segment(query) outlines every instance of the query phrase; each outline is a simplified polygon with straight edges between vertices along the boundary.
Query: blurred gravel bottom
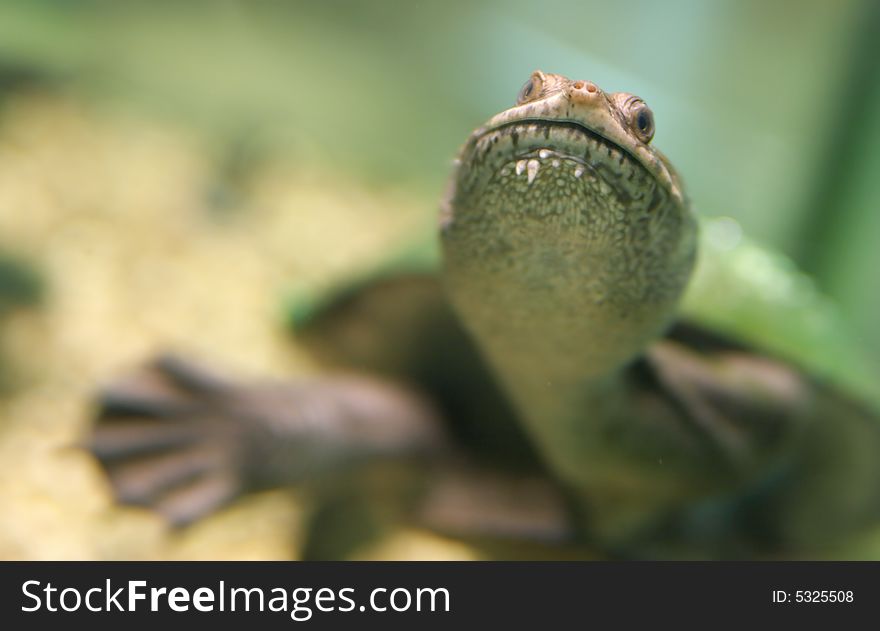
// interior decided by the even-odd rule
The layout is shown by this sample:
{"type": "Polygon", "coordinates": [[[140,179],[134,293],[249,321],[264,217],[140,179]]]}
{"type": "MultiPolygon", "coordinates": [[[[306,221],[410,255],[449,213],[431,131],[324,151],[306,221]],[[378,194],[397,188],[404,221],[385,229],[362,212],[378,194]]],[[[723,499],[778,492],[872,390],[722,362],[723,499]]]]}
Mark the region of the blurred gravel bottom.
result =
{"type": "MultiPolygon", "coordinates": [[[[296,376],[312,369],[283,329],[282,298],[295,282],[308,288],[345,274],[404,238],[433,209],[424,201],[393,190],[379,190],[342,175],[276,157],[262,162],[249,179],[238,209],[220,214],[210,208],[210,190],[217,185],[216,162],[204,141],[178,129],[56,95],[30,94],[7,100],[0,116],[0,247],[35,260],[48,280],[45,305],[7,320],[0,331],[0,344],[14,381],[0,399],[0,559],[279,559],[296,557],[300,510],[288,491],[253,496],[190,529],[175,534],[151,513],[112,506],[108,488],[92,460],[75,447],[89,421],[91,395],[103,381],[161,349],[177,349],[235,368],[239,375],[296,376]]],[[[365,558],[473,558],[470,549],[421,532],[406,531],[360,555],[365,558]]]]}

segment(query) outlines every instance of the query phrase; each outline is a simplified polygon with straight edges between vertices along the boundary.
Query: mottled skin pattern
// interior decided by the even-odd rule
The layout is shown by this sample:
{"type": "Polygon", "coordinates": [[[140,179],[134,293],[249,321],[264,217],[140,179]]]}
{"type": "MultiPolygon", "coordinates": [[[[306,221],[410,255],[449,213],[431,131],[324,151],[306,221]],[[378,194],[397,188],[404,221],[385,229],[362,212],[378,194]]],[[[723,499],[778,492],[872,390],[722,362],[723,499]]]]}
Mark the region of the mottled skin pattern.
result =
{"type": "MultiPolygon", "coordinates": [[[[641,519],[657,508],[644,498],[662,492],[670,466],[659,480],[655,471],[645,471],[642,480],[611,429],[620,418],[633,416],[621,370],[669,325],[676,305],[689,276],[695,256],[695,223],[673,171],[636,125],[639,112],[646,116],[643,101],[629,94],[606,94],[592,83],[535,72],[517,106],[495,117],[472,135],[462,151],[441,221],[447,290],[459,314],[517,404],[535,441],[560,477],[591,498],[613,494],[614,509],[603,511],[606,515],[628,514],[627,519],[641,519]]],[[[608,528],[621,529],[618,519],[608,528]]]]}
{"type": "Polygon", "coordinates": [[[344,558],[401,521],[479,543],[499,557],[571,558],[596,553],[629,557],[724,558],[809,554],[878,522],[880,511],[880,424],[875,413],[791,363],[695,323],[676,319],[674,311],[694,263],[696,225],[676,173],[651,143],[654,117],[640,98],[624,93],[607,94],[591,83],[535,72],[514,105],[473,132],[460,154],[441,213],[443,274],[399,270],[365,280],[331,296],[296,325],[297,339],[325,369],[325,373],[278,382],[237,382],[178,357],[159,358],[105,388],[97,400],[97,418],[87,444],[106,472],[118,502],[150,507],[178,526],[197,521],[245,492],[296,484],[314,497],[303,558],[344,558]]]}

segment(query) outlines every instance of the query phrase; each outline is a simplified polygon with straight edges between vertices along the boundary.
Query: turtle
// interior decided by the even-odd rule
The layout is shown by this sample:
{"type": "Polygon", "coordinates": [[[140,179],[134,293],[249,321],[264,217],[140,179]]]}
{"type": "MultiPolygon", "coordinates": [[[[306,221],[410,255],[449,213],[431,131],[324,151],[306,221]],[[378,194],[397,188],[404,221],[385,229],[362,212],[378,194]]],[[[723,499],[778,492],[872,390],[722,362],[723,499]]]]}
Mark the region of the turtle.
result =
{"type": "Polygon", "coordinates": [[[315,498],[302,558],[344,558],[395,523],[409,523],[479,545],[503,558],[802,558],[821,554],[877,525],[880,514],[880,429],[876,369],[849,335],[837,310],[789,260],[747,239],[731,218],[697,219],[676,169],[652,143],[656,121],[645,100],[632,94],[605,92],[594,83],[535,70],[511,106],[472,132],[459,152],[439,213],[438,233],[414,238],[411,246],[342,286],[295,304],[290,313],[297,339],[325,367],[325,373],[286,381],[242,380],[172,353],[159,356],[100,390],[87,444],[108,477],[118,502],[153,509],[183,527],[252,491],[288,485],[310,490],[315,498]]]}

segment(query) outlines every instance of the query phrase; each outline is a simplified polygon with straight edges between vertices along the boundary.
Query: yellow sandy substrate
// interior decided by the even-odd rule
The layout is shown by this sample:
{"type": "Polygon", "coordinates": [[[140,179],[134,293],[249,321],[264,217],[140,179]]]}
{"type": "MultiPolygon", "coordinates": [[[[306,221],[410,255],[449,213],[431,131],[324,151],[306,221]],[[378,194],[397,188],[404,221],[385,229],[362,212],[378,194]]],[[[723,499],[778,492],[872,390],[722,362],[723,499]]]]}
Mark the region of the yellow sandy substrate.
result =
{"type": "MultiPolygon", "coordinates": [[[[184,533],[172,534],[158,518],[139,510],[113,507],[103,477],[88,456],[74,447],[89,419],[91,396],[97,385],[160,349],[175,348],[233,367],[241,375],[294,375],[311,370],[307,358],[300,355],[282,325],[282,296],[295,285],[313,286],[344,275],[399,241],[431,212],[425,201],[396,190],[379,190],[349,177],[290,159],[274,159],[261,165],[245,190],[243,206],[220,215],[210,210],[208,191],[217,183],[211,154],[204,141],[179,128],[100,110],[65,97],[34,94],[7,102],[0,116],[0,247],[36,260],[49,282],[44,306],[6,319],[0,331],[5,364],[12,367],[13,387],[0,397],[0,559],[140,559],[167,558],[270,559],[295,557],[300,517],[296,501],[282,491],[249,498],[184,533]]],[[[471,558],[469,549],[420,532],[406,532],[361,555],[376,558],[471,558]]]]}

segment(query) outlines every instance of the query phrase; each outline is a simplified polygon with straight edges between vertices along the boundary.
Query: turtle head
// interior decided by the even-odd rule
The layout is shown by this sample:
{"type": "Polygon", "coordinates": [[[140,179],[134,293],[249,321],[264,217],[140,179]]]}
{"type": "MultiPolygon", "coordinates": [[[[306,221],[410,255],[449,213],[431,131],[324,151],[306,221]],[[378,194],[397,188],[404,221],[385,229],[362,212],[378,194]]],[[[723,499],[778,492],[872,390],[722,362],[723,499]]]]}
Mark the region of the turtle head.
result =
{"type": "MultiPolygon", "coordinates": [[[[514,106],[494,116],[471,135],[465,149],[475,147],[483,137],[495,138],[494,133],[509,127],[517,127],[523,122],[545,123],[541,130],[552,124],[567,125],[582,129],[625,153],[631,159],[641,164],[674,201],[684,205],[682,186],[677,174],[663,154],[651,144],[655,130],[654,114],[643,99],[630,93],[606,93],[590,81],[572,80],[560,75],[535,71],[521,88],[514,106]]],[[[583,155],[587,147],[574,135],[570,148],[573,156],[582,155],[584,162],[590,162],[590,156],[583,155]]]]}
{"type": "Polygon", "coordinates": [[[641,351],[668,323],[688,278],[695,255],[695,224],[677,174],[662,154],[651,145],[655,118],[643,99],[628,93],[606,93],[593,83],[535,71],[520,91],[515,105],[493,117],[472,134],[461,151],[441,215],[445,278],[450,296],[463,321],[495,363],[539,365],[561,379],[599,375],[614,370],[641,351]]]}

